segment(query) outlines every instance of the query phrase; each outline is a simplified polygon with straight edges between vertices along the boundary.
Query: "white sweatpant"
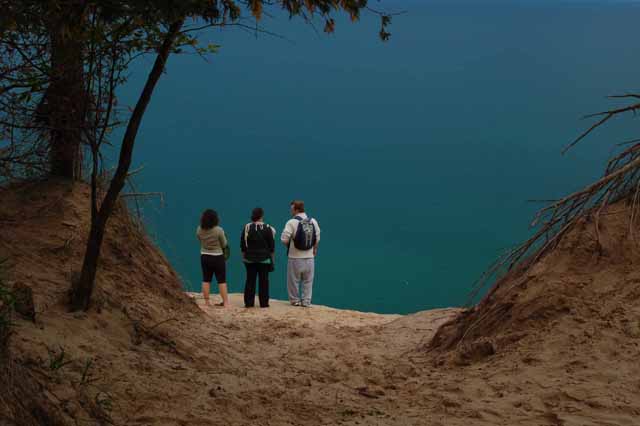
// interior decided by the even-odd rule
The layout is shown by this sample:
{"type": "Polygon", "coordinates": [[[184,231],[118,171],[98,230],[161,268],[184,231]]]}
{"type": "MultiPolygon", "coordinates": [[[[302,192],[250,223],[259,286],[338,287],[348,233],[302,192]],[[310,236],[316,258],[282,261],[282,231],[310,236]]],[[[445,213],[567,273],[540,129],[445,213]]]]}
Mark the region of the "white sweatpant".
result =
{"type": "Polygon", "coordinates": [[[314,258],[288,258],[287,275],[287,283],[289,299],[291,303],[301,302],[305,304],[311,304],[313,280],[314,278],[314,258]]]}

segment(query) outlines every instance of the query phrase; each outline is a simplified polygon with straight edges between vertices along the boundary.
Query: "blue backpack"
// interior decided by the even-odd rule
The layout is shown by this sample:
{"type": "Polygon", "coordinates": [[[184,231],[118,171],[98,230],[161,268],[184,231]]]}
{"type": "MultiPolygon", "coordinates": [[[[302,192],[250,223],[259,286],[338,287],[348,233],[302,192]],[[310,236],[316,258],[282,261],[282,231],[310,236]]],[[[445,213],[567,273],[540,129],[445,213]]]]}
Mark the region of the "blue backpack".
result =
{"type": "Polygon", "coordinates": [[[304,251],[312,249],[316,244],[317,239],[316,232],[316,228],[313,223],[311,218],[304,218],[297,216],[295,217],[299,222],[297,229],[293,238],[293,242],[296,249],[304,251]]]}

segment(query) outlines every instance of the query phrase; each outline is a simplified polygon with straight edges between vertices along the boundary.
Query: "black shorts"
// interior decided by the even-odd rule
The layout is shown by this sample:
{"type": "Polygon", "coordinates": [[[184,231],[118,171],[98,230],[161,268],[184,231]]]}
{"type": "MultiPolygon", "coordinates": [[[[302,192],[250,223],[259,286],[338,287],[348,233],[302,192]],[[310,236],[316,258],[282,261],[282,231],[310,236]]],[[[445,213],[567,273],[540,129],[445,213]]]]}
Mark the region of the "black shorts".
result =
{"type": "Polygon", "coordinates": [[[215,274],[217,283],[226,283],[226,265],[225,260],[223,255],[213,255],[201,254],[201,263],[203,278],[203,282],[210,283],[214,274],[215,274]]]}

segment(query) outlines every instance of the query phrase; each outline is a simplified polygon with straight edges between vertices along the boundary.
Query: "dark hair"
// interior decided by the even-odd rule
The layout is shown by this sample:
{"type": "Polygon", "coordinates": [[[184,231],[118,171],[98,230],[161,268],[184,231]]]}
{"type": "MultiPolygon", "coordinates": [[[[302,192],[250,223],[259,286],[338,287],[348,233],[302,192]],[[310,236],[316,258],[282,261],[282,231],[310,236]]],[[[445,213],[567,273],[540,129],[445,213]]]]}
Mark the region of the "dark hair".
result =
{"type": "Polygon", "coordinates": [[[300,200],[295,200],[291,202],[291,206],[298,212],[303,213],[301,212],[305,212],[304,201],[300,200]]]}
{"type": "Polygon", "coordinates": [[[206,209],[202,214],[200,222],[200,227],[203,229],[211,229],[219,224],[219,217],[216,211],[210,209],[206,209]]]}
{"type": "Polygon", "coordinates": [[[254,222],[264,217],[264,211],[262,208],[258,207],[257,207],[253,209],[251,215],[251,221],[254,222]]]}

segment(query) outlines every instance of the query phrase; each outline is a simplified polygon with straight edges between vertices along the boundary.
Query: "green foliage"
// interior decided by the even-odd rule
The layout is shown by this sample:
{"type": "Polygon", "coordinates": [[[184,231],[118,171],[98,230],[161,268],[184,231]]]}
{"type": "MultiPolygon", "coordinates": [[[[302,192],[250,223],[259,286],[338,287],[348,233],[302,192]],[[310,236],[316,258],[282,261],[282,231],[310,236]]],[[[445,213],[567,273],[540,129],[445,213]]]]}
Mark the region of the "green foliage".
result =
{"type": "Polygon", "coordinates": [[[59,371],[65,366],[71,363],[72,361],[68,359],[65,359],[66,355],[64,348],[60,347],[58,351],[48,348],[48,352],[49,358],[47,366],[50,371],[55,372],[59,371]]]}
{"type": "Polygon", "coordinates": [[[356,22],[364,10],[382,16],[379,36],[383,40],[390,38],[386,28],[390,23],[390,15],[369,8],[366,0],[161,0],[92,0],[81,2],[74,0],[0,0],[0,139],[0,178],[31,176],[47,172],[48,140],[56,129],[68,129],[67,118],[69,106],[64,104],[65,95],[52,89],[52,82],[61,80],[59,73],[68,73],[74,67],[54,64],[80,62],[84,72],[80,88],[84,87],[84,99],[75,100],[70,104],[82,106],[81,117],[74,117],[74,126],[81,126],[81,142],[94,154],[99,153],[102,145],[112,134],[113,129],[124,122],[120,116],[129,112],[117,106],[116,88],[126,82],[128,66],[140,56],[157,53],[172,22],[185,22],[172,46],[172,54],[193,53],[203,56],[216,54],[221,46],[204,40],[202,32],[211,28],[240,28],[261,33],[270,33],[259,25],[262,16],[280,11],[310,23],[322,20],[327,34],[335,31],[335,14],[344,13],[356,22]],[[53,116],[61,123],[51,123],[53,116]]]}

